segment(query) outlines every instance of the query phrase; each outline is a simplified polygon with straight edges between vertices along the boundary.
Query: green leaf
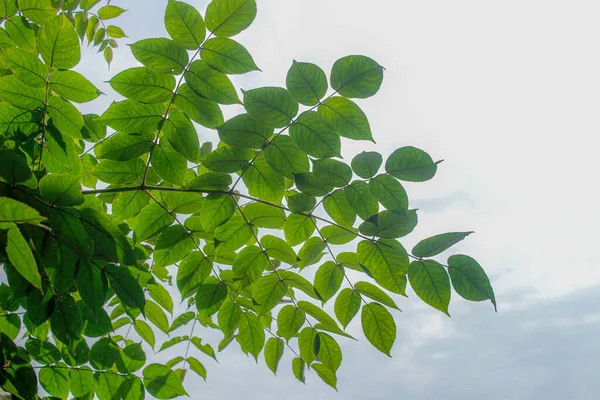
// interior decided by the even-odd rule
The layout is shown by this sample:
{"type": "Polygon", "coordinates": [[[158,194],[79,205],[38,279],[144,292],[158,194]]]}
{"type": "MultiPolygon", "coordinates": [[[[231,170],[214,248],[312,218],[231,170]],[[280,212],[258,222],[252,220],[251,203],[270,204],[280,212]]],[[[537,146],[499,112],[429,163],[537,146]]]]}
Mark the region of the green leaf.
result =
{"type": "Polygon", "coordinates": [[[216,358],[214,350],[210,344],[202,344],[202,339],[201,339],[197,337],[193,337],[191,341],[192,344],[201,351],[210,357],[216,360],[216,358]]]}
{"type": "Polygon", "coordinates": [[[321,160],[313,160],[313,172],[318,179],[324,183],[336,187],[342,187],[350,184],[352,177],[352,171],[349,166],[339,161],[331,159],[325,159],[321,160]]]}
{"type": "Polygon", "coordinates": [[[68,370],[69,374],[69,386],[71,393],[75,396],[79,398],[83,397],[87,395],[93,390],[94,386],[94,377],[93,372],[88,366],[84,366],[78,369],[72,369],[68,370]]]}
{"type": "Polygon", "coordinates": [[[134,227],[134,240],[139,243],[157,235],[174,222],[174,217],[165,210],[159,205],[155,203],[152,203],[147,206],[138,214],[136,223],[134,227]]]}
{"type": "Polygon", "coordinates": [[[290,246],[295,246],[304,242],[311,236],[315,229],[315,222],[313,218],[298,214],[290,214],[284,226],[284,232],[286,240],[290,246]]]}
{"type": "Polygon", "coordinates": [[[143,291],[140,285],[134,277],[130,270],[124,267],[118,267],[110,264],[106,264],[104,270],[111,287],[122,302],[125,305],[132,308],[136,308],[142,311],[145,309],[145,300],[143,291]]]}
{"type": "Polygon", "coordinates": [[[140,40],[130,46],[134,57],[141,63],[147,67],[152,69],[161,74],[166,74],[179,75],[183,73],[185,68],[189,61],[189,57],[185,47],[170,39],[164,38],[151,38],[140,40]]]}
{"type": "Polygon", "coordinates": [[[193,357],[189,357],[185,360],[187,361],[189,365],[191,370],[193,371],[205,380],[206,380],[206,370],[202,363],[200,361],[193,357]]]}
{"type": "Polygon", "coordinates": [[[201,58],[210,66],[215,69],[226,74],[243,74],[248,72],[260,70],[255,63],[252,57],[245,47],[232,39],[224,38],[214,38],[206,41],[203,45],[200,54],[201,58]]]}
{"type": "Polygon", "coordinates": [[[276,273],[270,273],[259,278],[254,285],[252,296],[255,303],[259,306],[257,309],[259,315],[262,315],[274,308],[288,292],[285,284],[276,273]]]}
{"type": "Polygon", "coordinates": [[[338,59],[333,65],[331,73],[331,87],[344,97],[365,98],[370,97],[377,93],[381,85],[383,78],[383,68],[372,59],[364,56],[354,55],[338,59]]]}
{"type": "Polygon", "coordinates": [[[125,100],[118,102],[113,102],[100,118],[98,122],[111,127],[117,131],[123,133],[134,133],[151,132],[155,131],[163,119],[163,115],[165,111],[165,104],[145,104],[130,100],[125,100]]]}
{"type": "Polygon", "coordinates": [[[350,242],[357,237],[357,233],[354,232],[354,230],[351,230],[334,225],[330,225],[322,228],[321,233],[326,242],[330,244],[339,245],[345,244],[350,242]]]}
{"type": "Polygon", "coordinates": [[[299,309],[292,305],[285,305],[279,312],[277,318],[277,327],[278,325],[277,335],[282,337],[288,341],[293,337],[297,335],[299,330],[303,326],[306,319],[305,314],[299,309]]]}
{"type": "Polygon", "coordinates": [[[295,174],[299,174],[304,172],[308,172],[310,168],[307,155],[301,150],[300,150],[289,136],[279,135],[264,149],[264,155],[266,160],[270,166],[282,175],[293,180],[295,174]]]}
{"type": "Polygon", "coordinates": [[[351,165],[354,172],[360,177],[364,179],[368,179],[373,177],[377,172],[381,166],[383,159],[380,153],[376,152],[365,152],[363,151],[355,156],[352,160],[351,165]]]}
{"type": "Polygon", "coordinates": [[[177,286],[182,297],[185,298],[191,295],[210,274],[211,270],[211,263],[206,256],[199,251],[195,251],[191,253],[181,262],[177,271],[177,286]]]}
{"type": "Polygon", "coordinates": [[[210,315],[218,311],[227,296],[228,291],[227,286],[224,282],[219,282],[216,278],[212,277],[211,278],[204,280],[199,286],[196,296],[196,306],[199,312],[200,311],[206,310],[206,313],[210,315]]]}
{"type": "Polygon", "coordinates": [[[297,213],[308,212],[314,208],[316,204],[316,197],[308,195],[304,193],[299,193],[293,190],[286,192],[286,199],[288,207],[293,213],[297,213]]]}
{"type": "Polygon", "coordinates": [[[141,338],[145,341],[154,349],[155,343],[155,337],[153,332],[151,328],[147,323],[140,319],[134,320],[134,327],[135,331],[139,334],[141,338]]]}
{"type": "Polygon", "coordinates": [[[306,365],[304,361],[300,358],[297,357],[292,360],[292,367],[293,373],[297,380],[298,380],[303,383],[305,383],[305,367],[306,365]]]}
{"type": "Polygon", "coordinates": [[[317,306],[311,303],[304,301],[298,301],[297,304],[300,309],[317,320],[330,329],[337,330],[339,331],[339,327],[333,318],[328,315],[324,310],[317,306]]]}
{"type": "Polygon", "coordinates": [[[306,106],[315,106],[325,96],[328,87],[326,75],[322,69],[315,64],[304,62],[298,62],[294,60],[292,65],[287,74],[286,81],[286,86],[292,96],[300,103],[306,106]]]}
{"type": "Polygon", "coordinates": [[[223,124],[224,121],[222,112],[219,106],[216,102],[210,101],[196,94],[186,83],[180,86],[174,101],[174,104],[180,109],[185,112],[186,115],[195,122],[203,126],[211,129],[223,124]]]}
{"type": "Polygon", "coordinates": [[[5,133],[11,134],[15,134],[16,132],[20,132],[24,134],[32,134],[39,131],[38,118],[39,112],[35,111],[24,111],[17,108],[6,102],[2,102],[0,105],[0,130],[5,133]]]}
{"type": "Polygon", "coordinates": [[[105,20],[116,18],[126,11],[126,10],[123,9],[117,6],[116,6],[109,5],[101,7],[98,11],[98,15],[100,19],[105,20]]]}
{"type": "Polygon", "coordinates": [[[392,211],[406,213],[408,210],[408,197],[406,192],[401,184],[391,176],[386,174],[382,174],[377,176],[369,182],[369,188],[371,192],[377,199],[387,210],[392,211]]]}
{"type": "Polygon", "coordinates": [[[74,105],[56,96],[51,96],[48,101],[48,113],[55,127],[63,134],[65,134],[75,139],[82,139],[81,130],[84,124],[84,120],[82,115],[74,105]]]}
{"type": "Polygon", "coordinates": [[[265,346],[264,354],[266,363],[269,369],[275,374],[276,374],[279,362],[280,361],[284,351],[284,343],[280,339],[272,337],[267,342],[265,346]]]}
{"type": "Polygon", "coordinates": [[[146,361],[146,356],[142,348],[141,343],[133,343],[120,350],[116,362],[117,370],[121,373],[127,374],[131,374],[139,370],[145,365],[146,361]]]}
{"type": "Polygon", "coordinates": [[[226,300],[222,305],[218,312],[218,323],[219,327],[225,336],[233,333],[237,329],[242,312],[241,308],[236,304],[229,300],[226,300]]]}
{"type": "Polygon", "coordinates": [[[328,261],[321,266],[317,271],[315,277],[314,286],[325,302],[332,298],[340,288],[344,277],[344,271],[342,266],[332,261],[328,261]]]}
{"type": "Polygon", "coordinates": [[[35,338],[29,338],[25,344],[25,346],[30,356],[36,361],[45,365],[54,364],[58,362],[61,358],[61,354],[54,344],[47,341],[43,341],[35,338]]]}
{"type": "Polygon", "coordinates": [[[192,62],[189,68],[184,74],[185,80],[188,85],[196,94],[209,100],[214,101],[220,104],[239,104],[240,102],[235,88],[229,79],[226,75],[212,68],[202,60],[197,60],[192,62]]]}
{"type": "Polygon", "coordinates": [[[7,34],[5,38],[6,42],[5,47],[13,47],[13,42],[19,47],[30,52],[34,53],[38,52],[36,44],[36,32],[34,32],[34,24],[30,23],[25,17],[17,16],[13,16],[6,21],[8,22],[4,25],[7,34]]]}
{"type": "Polygon", "coordinates": [[[125,33],[120,27],[114,25],[110,25],[106,28],[106,32],[108,36],[114,39],[127,37],[125,33]]]}
{"type": "Polygon", "coordinates": [[[119,349],[116,343],[110,337],[104,337],[94,343],[90,351],[90,365],[96,369],[110,369],[114,366],[119,354],[119,349]]]}
{"type": "MultiPolygon", "coordinates": [[[[0,225],[13,223],[18,224],[31,224],[36,225],[43,221],[45,218],[40,215],[37,210],[34,209],[25,204],[8,197],[0,197],[0,225]]],[[[2,166],[4,166],[7,159],[3,157],[8,153],[0,150],[0,157],[3,161],[2,166]]],[[[2,167],[0,167],[0,173],[2,173],[2,167]]]]}
{"type": "Polygon", "coordinates": [[[177,151],[188,160],[194,162],[198,157],[200,146],[198,136],[195,128],[190,120],[182,113],[171,113],[165,123],[163,131],[168,140],[173,147],[177,151]]]}
{"type": "Polygon", "coordinates": [[[368,282],[360,281],[362,282],[357,282],[354,286],[357,292],[382,304],[390,308],[399,309],[395,303],[390,296],[376,286],[368,282]]]}
{"type": "Polygon", "coordinates": [[[120,375],[108,372],[101,371],[97,371],[94,376],[95,382],[95,386],[94,384],[96,394],[99,400],[110,400],[121,397],[121,393],[120,389],[122,385],[126,385],[126,378],[120,375]]]}
{"type": "Polygon", "coordinates": [[[160,144],[154,148],[153,152],[152,163],[155,172],[165,181],[178,186],[182,186],[184,182],[185,174],[187,170],[187,159],[171,146],[168,140],[161,140],[160,144]]]}
{"type": "Polygon", "coordinates": [[[269,264],[269,260],[261,250],[256,246],[248,246],[241,250],[234,260],[232,269],[233,273],[233,279],[236,281],[241,281],[242,288],[252,285],[262,274],[264,270],[268,268],[269,264]]]}
{"type": "Polygon", "coordinates": [[[21,321],[18,314],[2,314],[0,317],[0,334],[4,334],[8,336],[12,340],[16,340],[19,334],[21,327],[21,321]]]}
{"type": "Polygon", "coordinates": [[[253,235],[251,228],[241,216],[235,216],[226,223],[215,230],[214,237],[218,242],[217,251],[223,253],[233,252],[241,247],[251,239],[253,235]]]}
{"type": "Polygon", "coordinates": [[[323,300],[320,296],[316,291],[313,285],[307,279],[296,273],[291,271],[280,270],[278,273],[284,282],[290,287],[299,289],[307,295],[316,300],[323,300]]]}
{"type": "Polygon", "coordinates": [[[345,227],[351,228],[356,220],[356,213],[350,204],[344,190],[339,189],[333,192],[325,197],[324,196],[323,204],[324,208],[327,213],[333,220],[335,222],[345,227]]]}
{"type": "MultiPolygon", "coordinates": [[[[227,174],[210,171],[203,173],[186,184],[191,188],[207,190],[222,190],[226,191],[232,183],[232,179],[231,175],[227,174]]],[[[190,220],[188,219],[186,222],[190,220]]]]}
{"type": "Polygon", "coordinates": [[[243,207],[243,211],[247,219],[253,226],[270,229],[280,229],[284,224],[286,219],[283,210],[263,203],[252,203],[243,207]]]}
{"type": "Polygon", "coordinates": [[[97,142],[104,138],[105,138],[107,129],[106,126],[98,121],[99,116],[95,114],[84,114],[84,126],[82,129],[82,137],[87,141],[93,142],[97,142]]]}
{"type": "Polygon", "coordinates": [[[202,226],[209,231],[214,229],[230,219],[234,213],[237,205],[231,196],[222,194],[209,194],[206,199],[202,207],[201,218],[202,226]]]}
{"type": "Polygon", "coordinates": [[[339,345],[334,338],[327,334],[323,333],[319,333],[319,340],[320,342],[318,354],[319,361],[328,369],[334,373],[336,372],[341,364],[342,360],[342,354],[341,349],[339,345]]]}
{"type": "Polygon", "coordinates": [[[3,18],[9,17],[13,15],[18,12],[18,7],[15,1],[7,1],[5,2],[0,3],[0,17],[3,18]]]}
{"type": "Polygon", "coordinates": [[[390,351],[396,338],[396,325],[393,317],[387,309],[378,303],[370,303],[363,306],[361,317],[362,328],[366,338],[373,346],[385,354],[391,357],[390,351]]]}
{"type": "Polygon", "coordinates": [[[154,267],[168,266],[180,261],[194,248],[194,243],[190,236],[189,232],[179,225],[174,225],[165,229],[158,238],[154,250],[154,267]]]}
{"type": "Polygon", "coordinates": [[[275,259],[286,263],[292,265],[296,264],[297,260],[297,256],[294,251],[286,241],[278,237],[270,235],[265,235],[259,240],[266,253],[271,257],[275,259]]]}
{"type": "Polygon", "coordinates": [[[43,177],[40,181],[39,185],[41,197],[47,202],[54,206],[63,207],[70,207],[80,205],[84,203],[84,198],[81,189],[81,185],[78,178],[72,175],[66,174],[50,174],[43,177]]]}
{"type": "Polygon", "coordinates": [[[306,327],[299,333],[298,338],[298,344],[300,356],[306,364],[310,365],[316,359],[319,350],[320,340],[318,331],[312,327],[306,327]]]}
{"type": "Polygon", "coordinates": [[[43,88],[37,88],[31,87],[21,82],[13,75],[7,75],[0,78],[0,98],[7,102],[13,106],[21,109],[30,110],[38,108],[43,108],[45,103],[45,92],[43,88]]]}
{"type": "Polygon", "coordinates": [[[408,278],[411,286],[415,292],[424,302],[437,309],[449,316],[448,307],[451,298],[450,281],[449,277],[444,267],[435,261],[429,260],[424,261],[415,261],[411,262],[408,272],[408,278]]]}
{"type": "Polygon", "coordinates": [[[79,103],[83,103],[91,101],[99,97],[102,92],[97,89],[91,82],[78,72],[65,70],[54,70],[50,77],[50,88],[59,95],[71,101],[79,103]]]}
{"type": "Polygon", "coordinates": [[[497,310],[496,301],[493,289],[485,272],[476,260],[466,255],[454,255],[448,258],[448,269],[452,284],[457,293],[462,297],[471,301],[483,301],[489,299],[497,310]]]}
{"type": "Polygon", "coordinates": [[[353,290],[349,288],[344,288],[338,295],[335,302],[334,306],[334,310],[336,317],[340,322],[345,329],[352,320],[359,310],[361,303],[361,298],[360,294],[353,290]]]}
{"type": "Polygon", "coordinates": [[[328,385],[337,390],[336,386],[337,384],[337,378],[334,372],[333,372],[322,364],[317,363],[312,365],[312,367],[319,377],[328,385]]]}
{"type": "Polygon", "coordinates": [[[298,253],[299,263],[298,261],[298,266],[302,269],[310,265],[315,263],[320,257],[322,253],[326,247],[326,243],[319,237],[310,237],[304,244],[298,253]]]}
{"type": "Polygon", "coordinates": [[[407,253],[400,243],[394,240],[381,239],[375,242],[365,240],[360,242],[357,251],[360,263],[367,267],[379,285],[392,292],[398,294],[405,295],[405,291],[407,282],[406,275],[409,268],[409,262],[407,253]]]}
{"type": "Polygon", "coordinates": [[[148,292],[151,298],[155,300],[160,306],[172,314],[173,312],[173,301],[168,291],[162,285],[158,284],[148,284],[147,287],[148,292]]]}
{"type": "Polygon", "coordinates": [[[252,354],[257,361],[257,359],[265,343],[265,333],[262,326],[259,321],[257,315],[251,312],[244,312],[241,317],[239,323],[239,332],[237,339],[241,347],[244,352],[252,354]]]}
{"type": "Polygon", "coordinates": [[[62,398],[64,399],[68,397],[69,391],[69,370],[61,368],[61,364],[55,367],[43,367],[39,372],[39,381],[43,389],[49,394],[54,397],[62,398]]]}
{"type": "Polygon", "coordinates": [[[359,106],[347,98],[336,96],[326,99],[318,108],[318,112],[325,123],[336,133],[344,137],[355,140],[368,140],[373,141],[370,125],[366,116],[359,106]]]}
{"type": "Polygon", "coordinates": [[[169,323],[167,318],[165,314],[161,308],[155,303],[153,301],[147,300],[145,303],[145,315],[149,321],[163,332],[168,334],[169,330],[169,323]]]}
{"type": "Polygon", "coordinates": [[[92,312],[95,312],[101,310],[106,301],[108,289],[108,281],[101,268],[95,264],[80,263],[75,280],[77,289],[82,299],[92,312]]]}
{"type": "Polygon", "coordinates": [[[4,67],[12,70],[16,78],[24,84],[34,87],[44,87],[47,79],[49,70],[48,66],[44,64],[33,54],[24,50],[13,47],[9,48],[3,49],[0,59],[4,67]]]}
{"type": "MultiPolygon", "coordinates": [[[[113,330],[113,325],[109,316],[105,310],[103,309],[93,312],[82,300],[77,302],[82,317],[83,325],[83,335],[89,337],[101,337],[107,334],[113,330]]],[[[122,321],[130,322],[129,318],[123,318],[122,321]]]]}
{"type": "Polygon", "coordinates": [[[246,29],[253,21],[256,16],[256,4],[255,0],[213,0],[206,9],[206,27],[217,37],[230,37],[235,35],[246,29]]]}
{"type": "Polygon", "coordinates": [[[124,70],[113,77],[109,82],[110,86],[118,93],[125,97],[130,99],[147,103],[163,103],[171,100],[176,82],[173,76],[156,72],[150,68],[142,67],[136,67],[124,70]]]}
{"type": "Polygon", "coordinates": [[[75,279],[75,275],[76,265],[79,257],[67,244],[56,239],[47,236],[44,241],[41,253],[41,262],[49,279],[55,293],[62,293],[71,289],[75,279]]]}
{"type": "Polygon", "coordinates": [[[98,159],[108,159],[118,161],[126,161],[137,158],[149,152],[152,148],[155,137],[154,133],[147,132],[145,133],[117,133],[109,138],[96,145],[94,149],[95,154],[98,159]]]}
{"type": "Polygon", "coordinates": [[[293,119],[297,115],[299,108],[298,102],[294,99],[286,89],[277,87],[264,87],[242,92],[244,95],[244,106],[248,114],[262,123],[270,127],[277,128],[281,128],[287,126],[293,119]]]}
{"type": "Polygon", "coordinates": [[[247,166],[249,161],[254,155],[253,151],[250,149],[235,147],[221,147],[210,153],[201,159],[202,165],[208,169],[218,172],[229,173],[233,173],[238,171],[247,166]]]}
{"type": "Polygon", "coordinates": [[[299,116],[295,122],[290,127],[290,136],[302,151],[314,157],[318,158],[341,157],[341,143],[339,135],[333,132],[323,121],[318,113],[314,111],[306,111],[299,116]]]}
{"type": "Polygon", "coordinates": [[[38,270],[37,265],[30,247],[29,245],[21,233],[18,227],[14,226],[8,229],[7,239],[6,253],[10,262],[19,273],[19,274],[36,287],[41,290],[42,288],[41,276],[38,270]]]}
{"type": "Polygon", "coordinates": [[[19,7],[24,16],[28,19],[38,24],[43,24],[54,16],[55,16],[57,11],[49,0],[19,0],[19,7]]]}
{"type": "Polygon", "coordinates": [[[433,178],[437,170],[437,165],[440,162],[433,162],[432,158],[425,152],[412,146],[407,146],[396,150],[389,156],[386,162],[385,167],[386,172],[398,179],[411,182],[423,182],[433,178]]]}
{"type": "Polygon", "coordinates": [[[50,323],[52,331],[55,337],[63,343],[68,346],[76,342],[80,339],[82,330],[82,321],[79,309],[74,299],[69,294],[63,294],[56,297],[55,302],[54,310],[50,318],[50,323]]]}
{"type": "Polygon", "coordinates": [[[195,313],[190,311],[182,314],[177,317],[173,322],[169,330],[171,332],[172,332],[181,327],[186,325],[196,317],[195,313]]]}
{"type": "Polygon", "coordinates": [[[158,399],[169,399],[180,396],[187,396],[187,394],[178,375],[169,368],[163,365],[154,363],[145,367],[143,371],[144,385],[146,389],[150,394],[158,399]]]}
{"type": "Polygon", "coordinates": [[[50,20],[41,26],[38,35],[38,44],[40,53],[44,62],[53,68],[67,70],[76,66],[80,62],[81,54],[79,43],[79,38],[75,30],[73,25],[64,14],[50,18],[50,20]]]}
{"type": "Polygon", "coordinates": [[[418,218],[416,210],[410,210],[406,213],[402,212],[384,211],[373,216],[360,225],[359,230],[363,235],[370,236],[375,236],[383,238],[397,238],[405,236],[412,232],[418,223],[418,218]]]}
{"type": "Polygon", "coordinates": [[[247,114],[240,114],[225,122],[224,124],[216,127],[221,141],[231,146],[254,148],[261,148],[267,143],[267,139],[273,134],[274,129],[266,126],[261,123],[247,114]]]}
{"type": "Polygon", "coordinates": [[[284,194],[285,186],[284,177],[269,165],[265,159],[265,155],[261,153],[246,169],[242,177],[243,181],[248,189],[249,194],[263,200],[280,204],[284,194]]]}
{"type": "Polygon", "coordinates": [[[169,1],[166,10],[164,20],[166,29],[171,37],[177,42],[189,50],[193,50],[199,48],[203,41],[206,35],[206,30],[204,22],[199,12],[192,6],[183,2],[175,1],[169,1]]]}
{"type": "Polygon", "coordinates": [[[432,257],[441,253],[473,233],[474,232],[451,232],[433,236],[429,238],[420,241],[412,250],[413,255],[419,258],[432,257]]]}
{"type": "Polygon", "coordinates": [[[360,181],[355,181],[344,189],[344,192],[348,202],[358,216],[364,220],[368,220],[372,216],[377,214],[379,210],[379,205],[376,197],[371,192],[367,183],[360,181]]]}

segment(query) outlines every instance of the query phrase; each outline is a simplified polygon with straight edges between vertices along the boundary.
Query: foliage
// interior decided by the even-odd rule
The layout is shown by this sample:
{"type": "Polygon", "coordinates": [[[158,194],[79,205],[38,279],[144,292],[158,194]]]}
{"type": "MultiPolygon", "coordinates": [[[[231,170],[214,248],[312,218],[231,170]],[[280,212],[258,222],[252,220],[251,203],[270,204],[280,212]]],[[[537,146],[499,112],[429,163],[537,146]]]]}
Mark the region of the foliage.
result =
{"type": "Polygon", "coordinates": [[[336,60],[328,77],[316,64],[293,61],[284,87],[260,87],[237,92],[229,76],[259,70],[249,52],[232,37],[249,27],[256,15],[255,0],[213,0],[203,14],[186,3],[169,0],[164,21],[170,38],[149,38],[131,44],[131,52],[142,65],[117,73],[108,84],[126,99],[113,102],[102,115],[81,114],[78,104],[93,101],[102,91],[74,69],[80,61],[82,43],[97,47],[109,64],[124,31],[111,22],[125,10],[96,0],[10,0],[0,3],[0,126],[0,262],[3,272],[0,293],[0,387],[18,398],[34,398],[42,392],[60,398],[138,399],[148,394],[165,399],[187,394],[182,381],[189,370],[205,379],[208,371],[198,357],[216,358],[215,348],[198,337],[200,327],[222,331],[218,352],[235,340],[243,352],[257,359],[262,351],[267,366],[275,373],[284,353],[292,353],[291,371],[303,383],[308,369],[335,388],[342,355],[338,341],[358,312],[365,337],[376,348],[389,356],[396,337],[396,295],[405,296],[408,283],[423,301],[447,314],[452,290],[471,301],[495,300],[489,280],[477,261],[465,255],[451,255],[446,266],[432,258],[467,236],[470,232],[440,234],[422,241],[409,253],[398,240],[412,232],[418,221],[401,181],[422,182],[433,178],[439,165],[425,151],[409,146],[394,151],[386,160],[377,152],[361,152],[348,163],[341,159],[341,139],[374,140],[369,121],[355,100],[374,96],[383,81],[383,68],[369,57],[353,55],[336,60]],[[165,364],[154,363],[149,352],[178,348],[182,353],[165,364]],[[246,112],[224,121],[222,106],[242,104],[246,112]],[[212,130],[220,138],[215,147],[206,139],[212,130]],[[304,270],[315,270],[313,282],[305,278],[304,270]]]}

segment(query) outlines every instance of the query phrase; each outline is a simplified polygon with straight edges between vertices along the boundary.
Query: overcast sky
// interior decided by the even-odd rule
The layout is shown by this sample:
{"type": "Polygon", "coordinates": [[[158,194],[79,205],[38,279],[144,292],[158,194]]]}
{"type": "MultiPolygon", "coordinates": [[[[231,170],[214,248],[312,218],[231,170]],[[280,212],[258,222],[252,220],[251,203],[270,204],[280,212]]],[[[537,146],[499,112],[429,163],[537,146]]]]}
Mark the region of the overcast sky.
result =
{"type": "MultiPolygon", "coordinates": [[[[293,59],[317,63],[327,72],[335,60],[350,53],[370,56],[386,68],[383,86],[374,98],[358,101],[369,117],[376,143],[343,141],[343,153],[349,161],[352,154],[367,148],[387,154],[399,147],[412,144],[429,152],[434,159],[446,159],[433,182],[407,185],[412,206],[419,208],[420,225],[403,243],[408,247],[430,235],[447,231],[473,230],[477,232],[452,250],[474,256],[488,272],[496,291],[499,313],[495,314],[490,303],[467,303],[454,294],[450,309],[452,320],[425,305],[415,296],[396,299],[404,312],[397,315],[398,337],[390,359],[374,350],[363,337],[357,320],[349,328],[361,342],[343,341],[344,362],[338,373],[339,395],[310,374],[305,386],[293,380],[289,357],[283,357],[278,377],[273,377],[261,358],[258,365],[241,353],[235,343],[219,355],[219,365],[206,359],[207,384],[189,374],[185,384],[193,398],[298,399],[450,399],[590,399],[600,388],[596,375],[600,368],[600,261],[596,251],[600,221],[596,158],[600,125],[600,57],[597,50],[600,26],[597,22],[600,6],[597,1],[467,0],[412,1],[368,0],[258,0],[258,15],[253,25],[236,39],[245,45],[262,71],[234,78],[236,86],[246,89],[263,86],[284,86],[286,73],[293,59]]],[[[166,36],[162,19],[167,0],[113,2],[131,10],[118,20],[132,42],[148,37],[166,36]]],[[[79,69],[90,75],[107,96],[88,108],[98,113],[116,96],[105,82],[116,72],[137,64],[126,45],[118,49],[110,72],[101,66],[101,56],[85,58],[79,69]]],[[[200,131],[202,140],[216,139],[210,131],[200,131]]],[[[207,0],[189,2],[204,11],[207,0]]],[[[217,335],[201,332],[206,338],[218,344],[217,335]]]]}

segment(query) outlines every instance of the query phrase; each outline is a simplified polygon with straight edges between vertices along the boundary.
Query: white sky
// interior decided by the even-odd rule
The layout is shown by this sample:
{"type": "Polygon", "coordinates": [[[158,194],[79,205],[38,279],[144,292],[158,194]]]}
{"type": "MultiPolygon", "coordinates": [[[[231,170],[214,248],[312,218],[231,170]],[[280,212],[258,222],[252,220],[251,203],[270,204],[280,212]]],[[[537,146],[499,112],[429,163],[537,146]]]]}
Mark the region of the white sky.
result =
{"type": "MultiPolygon", "coordinates": [[[[387,399],[392,398],[429,399],[473,399],[483,397],[494,399],[589,399],[600,383],[589,374],[599,370],[598,352],[600,267],[596,247],[600,219],[595,160],[600,124],[596,114],[600,104],[600,57],[597,50],[599,3],[594,1],[471,0],[433,1],[347,0],[258,0],[258,17],[248,30],[235,38],[247,47],[262,71],[235,78],[236,87],[283,86],[291,60],[316,62],[327,72],[336,59],[349,54],[369,55],[386,68],[383,87],[375,97],[358,102],[369,117],[376,143],[343,141],[343,153],[349,161],[353,153],[367,149],[388,153],[407,144],[427,150],[434,159],[446,159],[433,182],[407,185],[412,205],[420,209],[420,226],[404,243],[407,248],[426,236],[447,231],[473,230],[477,232],[454,249],[475,257],[489,273],[499,301],[498,315],[489,304],[468,303],[453,295],[450,319],[424,305],[415,297],[397,300],[405,312],[398,316],[398,338],[390,359],[378,353],[363,338],[360,343],[343,341],[344,363],[339,371],[339,395],[310,375],[306,386],[297,383],[291,375],[289,357],[285,357],[275,379],[260,359],[259,366],[241,354],[235,343],[219,356],[220,365],[205,359],[209,377],[207,384],[188,375],[185,383],[193,398],[218,399],[242,396],[247,399],[387,399]]],[[[146,37],[167,36],[162,23],[166,0],[113,2],[131,10],[117,21],[133,42],[146,37]]],[[[104,81],[122,69],[137,65],[127,46],[118,49],[110,73],[101,66],[101,56],[85,58],[79,69],[90,75],[107,96],[89,109],[98,112],[116,96],[104,81]]],[[[189,1],[203,11],[208,1],[189,1]]],[[[349,329],[362,338],[357,320],[349,329]]],[[[217,137],[205,130],[203,139],[217,137]]]]}

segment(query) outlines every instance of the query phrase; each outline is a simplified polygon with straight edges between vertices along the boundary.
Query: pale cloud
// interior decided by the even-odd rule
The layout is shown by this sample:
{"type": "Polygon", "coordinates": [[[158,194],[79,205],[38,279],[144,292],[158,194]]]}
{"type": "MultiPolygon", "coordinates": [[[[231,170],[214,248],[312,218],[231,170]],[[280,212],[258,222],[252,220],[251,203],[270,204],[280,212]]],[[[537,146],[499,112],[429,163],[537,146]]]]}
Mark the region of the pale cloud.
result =
{"type": "MultiPolygon", "coordinates": [[[[500,314],[494,314],[489,304],[466,303],[454,295],[451,320],[422,304],[414,294],[397,300],[404,313],[397,313],[398,335],[392,361],[375,350],[363,339],[358,343],[344,340],[344,363],[340,372],[339,395],[310,376],[307,386],[296,383],[291,375],[289,353],[282,360],[280,377],[274,378],[264,365],[241,355],[235,342],[220,355],[219,364],[207,362],[208,384],[190,376],[186,380],[191,392],[201,398],[296,399],[376,399],[405,398],[426,400],[443,397],[450,399],[587,399],[600,388],[591,371],[598,371],[598,329],[598,315],[591,305],[598,303],[600,271],[597,253],[597,228],[599,224],[596,156],[600,123],[596,117],[600,87],[600,57],[595,50],[600,29],[596,21],[600,5],[592,0],[568,2],[531,0],[497,2],[468,0],[391,1],[387,0],[259,0],[259,13],[254,25],[236,39],[247,47],[263,71],[233,78],[238,87],[283,86],[292,59],[315,62],[328,71],[335,59],[352,53],[371,56],[386,68],[383,88],[374,98],[358,102],[369,117],[377,144],[343,141],[345,159],[362,150],[378,150],[385,156],[403,144],[425,148],[436,159],[446,159],[433,182],[406,185],[413,205],[420,209],[420,227],[403,242],[409,250],[419,239],[445,231],[473,230],[477,231],[453,250],[474,256],[488,272],[497,292],[500,314]]],[[[123,15],[120,23],[133,41],[150,36],[166,36],[161,20],[166,1],[137,1],[126,5],[132,11],[123,15]]],[[[105,82],[115,73],[136,64],[127,47],[118,48],[110,73],[102,64],[100,56],[85,59],[81,67],[108,95],[89,109],[99,113],[115,95],[105,82]]],[[[203,328],[199,334],[216,344],[221,337],[203,328]]],[[[362,339],[360,324],[353,322],[348,331],[362,339]]],[[[202,140],[216,140],[216,134],[201,129],[202,140]]],[[[207,1],[190,2],[203,10],[207,1]]],[[[227,108],[227,116],[240,109],[227,108]]]]}

